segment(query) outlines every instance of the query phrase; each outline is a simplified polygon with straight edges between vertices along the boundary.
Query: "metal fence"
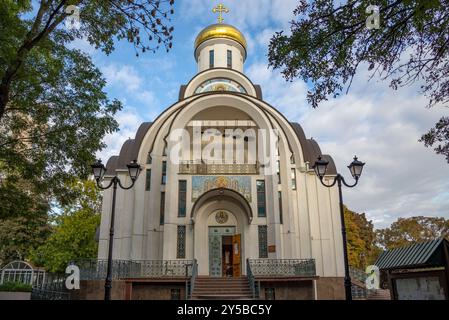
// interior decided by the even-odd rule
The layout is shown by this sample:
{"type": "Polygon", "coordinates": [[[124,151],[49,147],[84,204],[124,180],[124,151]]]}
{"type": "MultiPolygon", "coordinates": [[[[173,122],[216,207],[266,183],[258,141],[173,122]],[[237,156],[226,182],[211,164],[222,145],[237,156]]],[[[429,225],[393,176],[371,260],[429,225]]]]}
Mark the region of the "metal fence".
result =
{"type": "Polygon", "coordinates": [[[179,174],[203,175],[226,174],[243,174],[241,175],[250,174],[259,174],[259,164],[235,164],[213,163],[196,163],[188,161],[180,163],[179,168],[179,174]]]}
{"type": "Polygon", "coordinates": [[[349,271],[351,279],[354,279],[359,281],[365,283],[366,279],[368,275],[363,271],[352,267],[349,267],[349,271]]]}
{"type": "Polygon", "coordinates": [[[352,295],[354,299],[366,299],[368,295],[368,290],[366,289],[365,282],[367,278],[368,275],[363,271],[352,267],[349,267],[349,271],[352,282],[353,282],[351,287],[352,295]],[[354,283],[354,279],[360,282],[360,285],[354,283]]]}
{"type": "Polygon", "coordinates": [[[254,277],[266,276],[273,277],[287,277],[294,276],[292,277],[305,276],[315,276],[316,274],[315,259],[248,259],[248,263],[254,277]]]}
{"type": "Polygon", "coordinates": [[[62,274],[53,274],[47,273],[46,278],[44,283],[39,284],[32,287],[31,296],[31,300],[70,300],[71,296],[69,291],[66,287],[65,282],[68,275],[62,274]]]}
{"type": "MultiPolygon", "coordinates": [[[[190,278],[188,291],[190,294],[194,287],[194,282],[197,272],[197,265],[195,260],[146,260],[142,261],[112,260],[112,279],[116,280],[130,278],[152,278],[169,277],[190,278]]],[[[65,284],[68,275],[64,274],[48,274],[47,272],[45,282],[38,285],[34,285],[32,289],[31,296],[31,300],[67,300],[71,299],[71,295],[65,284]]],[[[71,264],[78,266],[80,270],[80,280],[102,280],[106,279],[108,260],[80,260],[78,261],[72,261],[71,264]]]]}
{"type": "MultiPolygon", "coordinates": [[[[177,277],[191,277],[194,264],[194,260],[143,260],[139,261],[121,260],[112,260],[112,279],[139,278],[177,277]]],[[[106,278],[108,261],[106,260],[83,260],[79,261],[73,261],[72,263],[80,268],[80,280],[97,280],[106,278]]]]}
{"type": "Polygon", "coordinates": [[[195,260],[194,258],[193,263],[191,276],[189,280],[189,281],[186,282],[186,299],[191,299],[194,289],[195,283],[198,273],[198,266],[196,258],[195,260]]]}
{"type": "Polygon", "coordinates": [[[31,285],[37,285],[41,284],[45,282],[46,273],[45,270],[35,268],[27,262],[23,261],[13,261],[4,266],[0,271],[0,284],[9,283],[7,282],[21,283],[31,285]]]}
{"type": "Polygon", "coordinates": [[[249,259],[247,259],[247,276],[252,294],[253,298],[259,298],[260,286],[261,285],[257,282],[256,281],[254,275],[252,271],[251,266],[249,259]]]}

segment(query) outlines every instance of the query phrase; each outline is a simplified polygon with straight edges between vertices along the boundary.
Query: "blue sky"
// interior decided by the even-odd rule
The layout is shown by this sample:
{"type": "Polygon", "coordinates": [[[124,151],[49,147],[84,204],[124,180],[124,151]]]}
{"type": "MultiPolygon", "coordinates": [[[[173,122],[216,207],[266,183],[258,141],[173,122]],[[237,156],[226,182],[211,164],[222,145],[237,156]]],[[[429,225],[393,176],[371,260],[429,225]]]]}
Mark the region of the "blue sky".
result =
{"type": "MultiPolygon", "coordinates": [[[[349,178],[348,165],[355,153],[367,164],[359,185],[356,189],[344,189],[345,203],[352,209],[366,214],[374,222],[376,227],[385,227],[398,218],[419,215],[449,217],[449,166],[442,156],[435,155],[432,150],[425,148],[418,140],[441,116],[448,113],[448,109],[443,107],[425,108],[426,98],[419,94],[419,85],[394,91],[385,83],[375,78],[368,83],[366,67],[362,66],[349,94],[322,104],[319,109],[313,111],[306,101],[307,86],[303,81],[285,82],[278,72],[267,69],[267,50],[270,37],[276,31],[287,29],[297,0],[229,0],[224,3],[231,12],[225,16],[225,22],[232,24],[243,32],[248,42],[248,58],[245,65],[245,73],[256,83],[262,86],[265,100],[275,106],[291,120],[301,123],[307,136],[317,140],[323,152],[332,155],[340,172],[349,178]]],[[[216,16],[210,11],[218,2],[206,0],[176,0],[173,22],[175,29],[173,50],[169,52],[147,53],[137,58],[132,46],[125,42],[117,43],[115,52],[108,56],[91,48],[85,41],[75,41],[75,46],[89,53],[106,78],[109,97],[120,99],[124,105],[124,110],[117,115],[121,131],[105,138],[108,147],[97,155],[105,161],[111,156],[118,153],[123,142],[129,138],[133,138],[138,127],[144,121],[150,121],[166,108],[176,102],[180,85],[187,83],[196,72],[196,66],[193,54],[194,39],[200,30],[216,21],[216,16]]]]}

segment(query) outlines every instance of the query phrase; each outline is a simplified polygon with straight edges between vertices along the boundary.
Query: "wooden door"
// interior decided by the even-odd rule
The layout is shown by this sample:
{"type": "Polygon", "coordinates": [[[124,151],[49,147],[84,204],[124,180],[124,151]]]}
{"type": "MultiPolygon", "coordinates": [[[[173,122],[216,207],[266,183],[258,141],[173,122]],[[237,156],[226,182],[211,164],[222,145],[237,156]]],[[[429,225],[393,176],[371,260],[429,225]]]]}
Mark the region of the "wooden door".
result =
{"type": "Polygon", "coordinates": [[[232,252],[233,256],[232,260],[233,266],[233,277],[237,277],[241,276],[241,236],[242,235],[238,234],[232,237],[232,248],[233,248],[232,252]]]}

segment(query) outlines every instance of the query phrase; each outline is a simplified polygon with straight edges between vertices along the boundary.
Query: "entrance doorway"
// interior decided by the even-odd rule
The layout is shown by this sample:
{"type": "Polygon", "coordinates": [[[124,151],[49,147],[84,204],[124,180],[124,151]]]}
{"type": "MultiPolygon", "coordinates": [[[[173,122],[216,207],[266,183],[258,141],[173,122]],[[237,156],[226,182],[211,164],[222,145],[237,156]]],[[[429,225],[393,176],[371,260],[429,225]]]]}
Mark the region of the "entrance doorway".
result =
{"type": "Polygon", "coordinates": [[[209,227],[209,264],[210,276],[215,277],[237,277],[241,275],[241,238],[240,234],[235,234],[235,227],[209,227]]]}

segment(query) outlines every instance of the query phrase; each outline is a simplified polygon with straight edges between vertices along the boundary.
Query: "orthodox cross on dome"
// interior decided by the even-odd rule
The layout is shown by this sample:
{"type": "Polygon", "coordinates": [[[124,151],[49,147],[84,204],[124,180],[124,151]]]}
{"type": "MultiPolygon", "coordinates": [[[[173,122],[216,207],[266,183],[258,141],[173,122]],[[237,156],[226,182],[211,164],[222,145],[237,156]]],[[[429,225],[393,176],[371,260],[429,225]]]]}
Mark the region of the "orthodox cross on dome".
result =
{"type": "Polygon", "coordinates": [[[216,8],[215,6],[212,10],[213,13],[219,13],[218,19],[218,23],[222,24],[224,20],[223,17],[223,13],[229,13],[229,9],[227,8],[222,4],[218,4],[216,8]]]}

